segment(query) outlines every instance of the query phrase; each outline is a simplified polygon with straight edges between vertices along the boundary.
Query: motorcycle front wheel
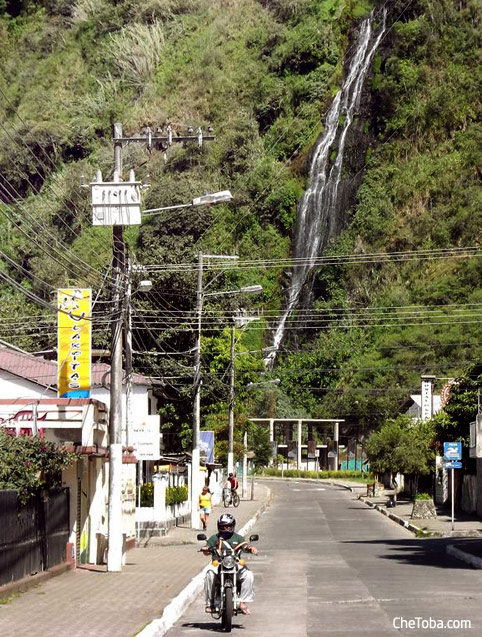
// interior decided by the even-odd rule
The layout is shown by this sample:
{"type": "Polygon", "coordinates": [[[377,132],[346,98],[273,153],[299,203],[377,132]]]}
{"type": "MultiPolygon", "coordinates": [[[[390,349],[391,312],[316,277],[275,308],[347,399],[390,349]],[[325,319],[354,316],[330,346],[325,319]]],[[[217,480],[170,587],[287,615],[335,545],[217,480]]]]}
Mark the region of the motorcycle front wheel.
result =
{"type": "Polygon", "coordinates": [[[224,497],[224,507],[228,508],[231,502],[231,494],[226,494],[224,497]]]}
{"type": "Polygon", "coordinates": [[[222,628],[227,632],[231,632],[232,627],[233,605],[233,592],[231,587],[225,588],[225,593],[224,606],[222,616],[222,628]]]}

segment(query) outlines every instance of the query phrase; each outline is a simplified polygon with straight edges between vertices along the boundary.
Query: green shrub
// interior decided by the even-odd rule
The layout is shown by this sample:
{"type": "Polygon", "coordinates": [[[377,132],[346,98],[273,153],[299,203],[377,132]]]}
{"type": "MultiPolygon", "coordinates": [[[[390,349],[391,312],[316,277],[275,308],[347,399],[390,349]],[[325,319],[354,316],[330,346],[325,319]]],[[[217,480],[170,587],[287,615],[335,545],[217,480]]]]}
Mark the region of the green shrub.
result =
{"type": "Polygon", "coordinates": [[[33,436],[12,434],[0,428],[0,489],[18,491],[20,501],[24,504],[39,488],[53,490],[61,486],[62,470],[67,468],[79,457],[75,454],[69,452],[61,446],[43,439],[38,435],[33,436]]]}
{"type": "Polygon", "coordinates": [[[174,487],[168,487],[166,491],[166,505],[173,505],[181,503],[188,499],[188,490],[187,486],[176,486],[174,487]]]}
{"type": "Polygon", "coordinates": [[[153,507],[154,486],[152,482],[149,483],[141,484],[141,488],[140,507],[153,507]]]}
{"type": "Polygon", "coordinates": [[[431,500],[432,498],[433,497],[429,494],[425,492],[419,492],[421,493],[417,493],[415,497],[415,500],[431,500]]]}
{"type": "Polygon", "coordinates": [[[273,467],[266,467],[258,474],[261,476],[266,476],[292,478],[325,479],[331,478],[338,479],[347,479],[365,482],[372,482],[374,478],[372,474],[368,472],[361,473],[360,471],[350,470],[341,471],[335,470],[318,471],[290,469],[282,471],[273,467]]]}
{"type": "MultiPolygon", "coordinates": [[[[175,486],[166,488],[166,505],[173,505],[181,503],[188,499],[188,486],[175,486]]],[[[154,507],[154,487],[153,483],[146,483],[141,485],[141,500],[140,507],[154,507]]]]}

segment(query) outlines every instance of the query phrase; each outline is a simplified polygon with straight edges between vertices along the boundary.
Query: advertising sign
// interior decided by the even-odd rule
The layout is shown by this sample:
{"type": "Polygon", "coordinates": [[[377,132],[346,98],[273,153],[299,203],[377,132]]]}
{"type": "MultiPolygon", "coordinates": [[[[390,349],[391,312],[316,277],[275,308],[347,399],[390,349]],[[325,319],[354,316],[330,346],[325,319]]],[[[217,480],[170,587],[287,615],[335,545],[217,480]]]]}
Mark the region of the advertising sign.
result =
{"type": "Polygon", "coordinates": [[[214,464],[214,431],[200,431],[200,451],[201,459],[207,464],[214,464]]]}
{"type": "Polygon", "coordinates": [[[91,379],[91,289],[60,289],[58,295],[58,396],[72,398],[86,398],[90,397],[91,379]]]}

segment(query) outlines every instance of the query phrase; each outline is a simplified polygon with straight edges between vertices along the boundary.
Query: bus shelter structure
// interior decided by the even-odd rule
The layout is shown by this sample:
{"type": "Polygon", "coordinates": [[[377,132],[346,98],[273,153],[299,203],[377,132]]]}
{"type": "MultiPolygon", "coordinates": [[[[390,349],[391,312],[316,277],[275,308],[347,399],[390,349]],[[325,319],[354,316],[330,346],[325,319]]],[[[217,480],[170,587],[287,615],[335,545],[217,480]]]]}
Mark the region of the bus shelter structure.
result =
{"type": "Polygon", "coordinates": [[[255,424],[265,426],[269,426],[269,439],[272,444],[277,442],[275,438],[275,429],[276,425],[281,424],[291,430],[290,440],[296,441],[296,464],[298,469],[301,469],[302,455],[303,433],[303,425],[307,425],[310,428],[323,428],[324,431],[331,430],[332,447],[330,451],[329,456],[335,469],[338,469],[339,445],[339,437],[340,423],[345,423],[344,419],[322,419],[300,418],[250,418],[249,420],[255,424]],[[296,438],[294,438],[294,430],[296,426],[296,438]]]}

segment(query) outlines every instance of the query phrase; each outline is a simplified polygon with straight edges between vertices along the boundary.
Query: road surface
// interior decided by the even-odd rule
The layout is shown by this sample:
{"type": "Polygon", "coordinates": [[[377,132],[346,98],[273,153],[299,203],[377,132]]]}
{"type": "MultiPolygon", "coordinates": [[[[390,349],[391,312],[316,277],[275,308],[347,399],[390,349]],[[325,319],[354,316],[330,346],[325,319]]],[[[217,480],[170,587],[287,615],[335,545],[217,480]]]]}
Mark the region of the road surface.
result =
{"type": "MultiPolygon", "coordinates": [[[[369,637],[436,635],[478,636],[482,634],[482,573],[447,555],[445,551],[446,539],[418,539],[410,532],[359,501],[351,492],[336,486],[320,486],[316,483],[274,481],[269,483],[275,495],[273,503],[251,531],[260,534],[259,556],[248,556],[249,564],[255,575],[256,600],[251,605],[251,616],[234,616],[232,634],[245,637],[338,637],[342,636],[369,637]]],[[[201,595],[168,633],[168,637],[195,635],[201,637],[221,632],[221,625],[204,612],[204,599],[201,595]]]]}

